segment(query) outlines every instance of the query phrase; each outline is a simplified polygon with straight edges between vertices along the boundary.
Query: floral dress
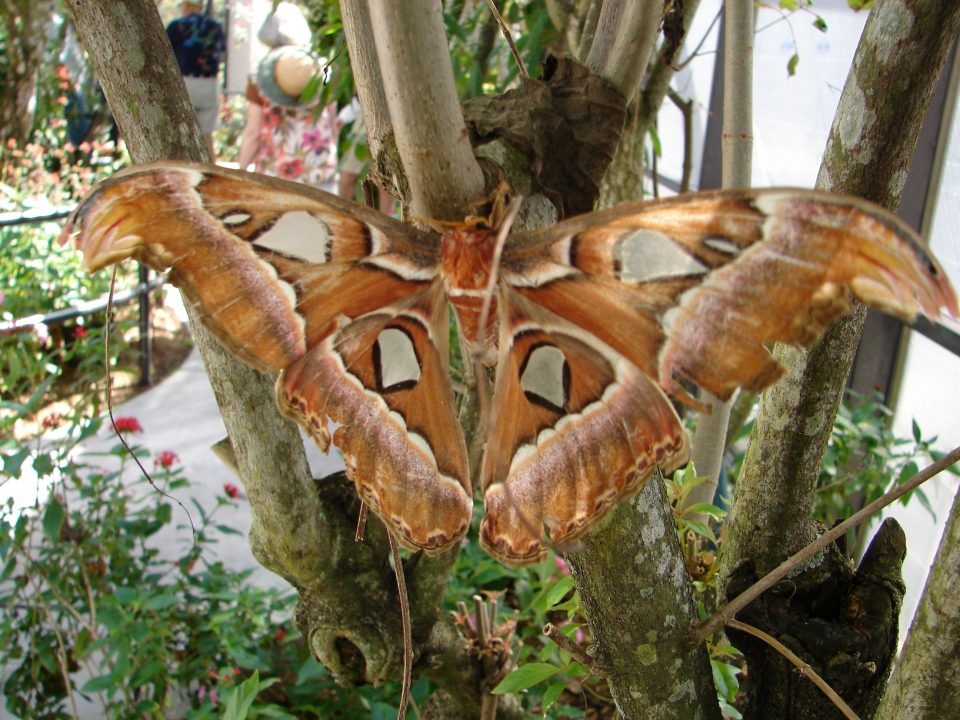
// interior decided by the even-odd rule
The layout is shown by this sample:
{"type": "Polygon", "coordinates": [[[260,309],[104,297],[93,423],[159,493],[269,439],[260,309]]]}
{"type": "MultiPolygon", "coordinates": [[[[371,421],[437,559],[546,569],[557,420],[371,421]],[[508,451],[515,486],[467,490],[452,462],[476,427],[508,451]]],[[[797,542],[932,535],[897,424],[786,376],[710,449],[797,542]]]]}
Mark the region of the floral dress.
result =
{"type": "Polygon", "coordinates": [[[272,103],[253,87],[248,92],[248,99],[263,106],[259,142],[254,160],[257,172],[318,186],[330,183],[335,177],[337,169],[337,138],[339,127],[335,103],[320,109],[317,105],[286,107],[272,103]]]}

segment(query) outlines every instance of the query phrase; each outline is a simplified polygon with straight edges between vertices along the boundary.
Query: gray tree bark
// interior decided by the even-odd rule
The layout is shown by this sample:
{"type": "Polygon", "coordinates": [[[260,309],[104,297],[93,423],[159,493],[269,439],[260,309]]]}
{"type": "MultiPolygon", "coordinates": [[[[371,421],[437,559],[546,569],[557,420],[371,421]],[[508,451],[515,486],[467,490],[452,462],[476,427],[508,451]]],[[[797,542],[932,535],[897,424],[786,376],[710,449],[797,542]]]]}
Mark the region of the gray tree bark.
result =
{"type": "Polygon", "coordinates": [[[687,629],[697,617],[692,585],[685,566],[672,512],[666,498],[661,476],[657,473],[633,500],[620,503],[602,527],[583,537],[580,550],[567,554],[589,624],[598,671],[606,677],[618,709],[624,718],[651,718],[685,720],[720,718],[706,647],[690,648],[687,629]]]}
{"type": "Polygon", "coordinates": [[[960,487],[957,494],[917,611],[899,659],[890,678],[886,691],[875,716],[875,720],[897,720],[901,718],[941,718],[960,717],[960,596],[956,588],[956,580],[960,575],[960,487]]]}

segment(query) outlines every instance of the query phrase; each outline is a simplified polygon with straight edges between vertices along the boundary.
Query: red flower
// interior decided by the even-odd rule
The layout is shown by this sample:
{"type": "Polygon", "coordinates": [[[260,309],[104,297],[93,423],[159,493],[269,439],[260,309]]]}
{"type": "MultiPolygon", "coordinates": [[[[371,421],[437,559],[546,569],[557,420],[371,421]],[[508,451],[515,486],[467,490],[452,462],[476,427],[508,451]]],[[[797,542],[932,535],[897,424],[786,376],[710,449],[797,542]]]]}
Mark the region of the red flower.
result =
{"type": "Polygon", "coordinates": [[[304,174],[304,162],[302,157],[294,157],[281,160],[277,165],[277,172],[280,177],[290,180],[298,178],[304,174]]]}
{"type": "Polygon", "coordinates": [[[117,432],[134,432],[139,433],[144,431],[138,420],[133,417],[117,417],[114,422],[114,426],[117,432]]]}
{"type": "Polygon", "coordinates": [[[235,485],[231,483],[224,483],[223,488],[225,493],[230,497],[234,499],[238,498],[240,496],[240,492],[239,488],[235,485]]]}
{"type": "Polygon", "coordinates": [[[52,412],[42,419],[42,425],[44,429],[50,429],[59,426],[62,420],[61,414],[56,412],[52,412]]]}
{"type": "Polygon", "coordinates": [[[283,641],[285,637],[286,633],[283,628],[278,628],[275,633],[275,641],[279,643],[283,641]]]}
{"type": "Polygon", "coordinates": [[[87,335],[87,331],[85,327],[81,326],[76,326],[74,330],[74,336],[77,338],[85,338],[87,335]]]}
{"type": "Polygon", "coordinates": [[[154,461],[154,465],[159,468],[168,469],[174,465],[179,459],[178,455],[174,452],[170,450],[165,450],[158,453],[154,461]]]}

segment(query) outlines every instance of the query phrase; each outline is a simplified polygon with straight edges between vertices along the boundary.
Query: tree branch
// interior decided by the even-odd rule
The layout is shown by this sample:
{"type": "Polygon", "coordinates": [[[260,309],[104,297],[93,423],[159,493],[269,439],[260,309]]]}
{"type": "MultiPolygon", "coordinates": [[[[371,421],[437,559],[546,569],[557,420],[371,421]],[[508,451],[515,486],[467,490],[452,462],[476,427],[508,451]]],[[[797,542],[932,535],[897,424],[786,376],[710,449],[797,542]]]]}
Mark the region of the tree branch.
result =
{"type": "Polygon", "coordinates": [[[635,499],[619,503],[603,526],[581,538],[582,549],[566,554],[579,591],[592,637],[596,666],[602,669],[624,718],[719,718],[707,651],[702,644],[690,651],[684,623],[696,618],[696,604],[660,473],[650,479],[635,499]],[[685,691],[677,697],[676,678],[684,678],[685,691]]]}
{"type": "MultiPolygon", "coordinates": [[[[751,187],[752,173],[753,56],[754,8],[752,0],[726,0],[724,7],[724,78],[722,156],[722,188],[751,187]]],[[[699,476],[704,478],[703,482],[692,490],[687,499],[687,505],[712,502],[718,484],[733,399],[725,402],[706,391],[701,391],[700,401],[713,407],[711,414],[702,414],[698,419],[691,450],[691,458],[699,476]]],[[[702,522],[709,522],[708,518],[702,515],[695,518],[702,522]]]]}
{"type": "Polygon", "coordinates": [[[411,187],[411,210],[416,215],[447,220],[462,220],[470,204],[484,194],[484,177],[473,155],[457,96],[439,0],[406,0],[402,4],[391,0],[369,0],[369,11],[397,148],[411,187]]]}
{"type": "MultiPolygon", "coordinates": [[[[818,534],[809,516],[821,461],[830,434],[862,328],[864,308],[857,302],[853,314],[831,326],[818,344],[809,350],[778,346],[773,356],[788,368],[786,377],[764,393],[759,414],[738,482],[721,573],[725,577],[745,557],[754,561],[758,573],[763,575],[818,534]]],[[[818,179],[818,187],[857,195],[895,209],[926,109],[960,23],[960,4],[926,0],[878,0],[869,18],[843,91],[818,179]]]]}
{"type": "Polygon", "coordinates": [[[960,486],[959,488],[915,616],[898,662],[888,683],[886,691],[875,716],[876,720],[895,720],[906,717],[948,718],[960,716],[960,682],[957,659],[960,648],[960,597],[956,590],[956,582],[960,574],[960,486]]]}
{"type": "Polygon", "coordinates": [[[656,42],[658,31],[664,10],[664,0],[651,0],[647,2],[623,2],[605,1],[602,7],[594,39],[587,57],[586,66],[613,84],[629,102],[638,90],[656,42]]]}
{"type": "Polygon", "coordinates": [[[960,460],[960,447],[958,447],[879,498],[835,526],[786,560],[733,600],[728,603],[695,629],[691,634],[692,642],[695,646],[704,641],[708,635],[718,630],[748,604],[844,535],[850,530],[960,460]]]}

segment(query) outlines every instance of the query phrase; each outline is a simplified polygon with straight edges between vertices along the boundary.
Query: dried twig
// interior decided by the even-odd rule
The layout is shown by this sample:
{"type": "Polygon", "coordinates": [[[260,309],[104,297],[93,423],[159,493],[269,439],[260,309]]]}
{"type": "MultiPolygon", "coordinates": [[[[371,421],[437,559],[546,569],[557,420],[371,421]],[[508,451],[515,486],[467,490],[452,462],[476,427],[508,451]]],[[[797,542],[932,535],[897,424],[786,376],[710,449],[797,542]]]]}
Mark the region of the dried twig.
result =
{"type": "Polygon", "coordinates": [[[518,66],[522,76],[529,77],[528,71],[516,45],[513,39],[510,31],[495,4],[494,0],[486,0],[487,4],[495,18],[518,66]]]}
{"type": "Polygon", "coordinates": [[[105,396],[109,419],[115,434],[123,446],[140,470],[143,476],[155,491],[165,498],[177,504],[186,514],[191,527],[193,546],[197,546],[197,531],[191,513],[181,501],[159,487],[125,439],[117,426],[113,411],[112,396],[112,377],[110,365],[110,329],[113,317],[113,300],[115,293],[115,286],[118,272],[118,268],[114,264],[111,280],[105,317],[104,336],[104,354],[106,382],[105,396]]]}
{"type": "Polygon", "coordinates": [[[412,661],[413,657],[412,640],[409,605],[401,555],[398,544],[391,530],[387,527],[387,534],[394,561],[394,567],[401,613],[403,642],[403,674],[400,703],[397,716],[398,720],[403,720],[409,700],[412,672],[412,661]]]}
{"type": "Polygon", "coordinates": [[[354,542],[360,542],[363,540],[365,533],[365,529],[368,507],[365,502],[361,500],[361,502],[355,534],[354,542]]]}
{"type": "Polygon", "coordinates": [[[831,529],[786,560],[752,586],[721,608],[702,623],[691,629],[691,640],[694,645],[704,642],[707,636],[718,630],[725,624],[729,624],[738,612],[766,590],[772,587],[788,574],[856,526],[881,509],[885,507],[960,460],[960,447],[957,447],[898,486],[831,529]]]}
{"type": "Polygon", "coordinates": [[[542,632],[559,647],[570,654],[577,662],[592,670],[595,665],[595,659],[582,647],[573,640],[565,635],[559,628],[551,623],[547,623],[542,627],[542,632]]]}

